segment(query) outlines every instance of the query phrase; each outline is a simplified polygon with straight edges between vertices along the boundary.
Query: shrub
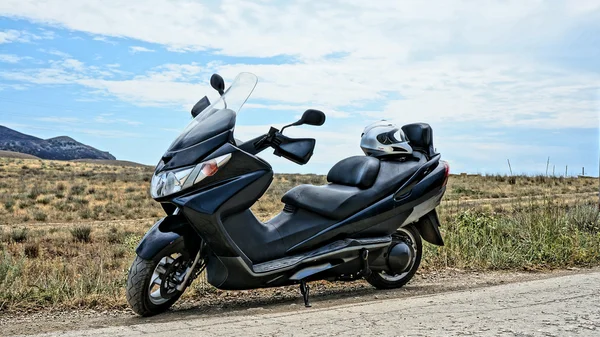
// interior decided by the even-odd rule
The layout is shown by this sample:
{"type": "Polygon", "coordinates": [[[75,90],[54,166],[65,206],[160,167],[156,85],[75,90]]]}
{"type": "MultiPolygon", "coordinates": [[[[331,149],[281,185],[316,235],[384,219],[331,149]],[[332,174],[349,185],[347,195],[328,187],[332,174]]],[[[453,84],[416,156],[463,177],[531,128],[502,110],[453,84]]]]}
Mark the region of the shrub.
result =
{"type": "Polygon", "coordinates": [[[22,209],[28,208],[28,207],[32,206],[32,203],[31,203],[27,201],[21,201],[19,204],[19,208],[22,209]]]}
{"type": "Polygon", "coordinates": [[[79,216],[83,219],[88,219],[92,217],[93,217],[93,213],[88,207],[84,207],[86,208],[83,208],[78,212],[79,216]]]}
{"type": "Polygon", "coordinates": [[[92,228],[89,226],[84,225],[80,226],[77,226],[71,229],[70,228],[70,232],[73,237],[76,241],[82,242],[86,242],[86,243],[91,241],[91,234],[92,228]]]}
{"type": "Polygon", "coordinates": [[[592,233],[600,233],[600,212],[596,206],[590,205],[578,205],[571,209],[567,213],[567,220],[571,226],[579,230],[580,230],[592,233]]]}
{"type": "Polygon", "coordinates": [[[86,186],[84,185],[79,185],[78,184],[71,186],[71,188],[70,193],[73,195],[81,195],[86,190],[86,186]]]}
{"type": "Polygon", "coordinates": [[[12,200],[7,200],[6,202],[5,200],[4,206],[7,211],[12,211],[13,208],[15,204],[16,203],[12,200]]]}
{"type": "Polygon", "coordinates": [[[64,183],[61,182],[56,185],[57,192],[58,191],[65,191],[66,187],[64,183]]]}
{"type": "Polygon", "coordinates": [[[82,198],[70,196],[67,199],[67,201],[71,202],[80,206],[87,205],[89,202],[89,200],[82,198]]]}
{"type": "Polygon", "coordinates": [[[33,218],[37,221],[45,221],[47,218],[47,214],[44,212],[40,210],[35,210],[33,213],[33,218]]]}
{"type": "Polygon", "coordinates": [[[20,229],[13,229],[11,232],[11,239],[15,242],[19,243],[24,242],[27,240],[28,236],[28,229],[26,228],[22,228],[20,229]]]}
{"type": "Polygon", "coordinates": [[[107,238],[108,242],[112,244],[120,244],[124,242],[124,238],[125,239],[123,234],[118,232],[114,226],[109,232],[107,238]],[[114,232],[113,230],[114,228],[114,232]]]}
{"type": "Polygon", "coordinates": [[[33,187],[32,188],[27,195],[28,198],[32,199],[36,199],[42,192],[40,188],[37,185],[33,187]]]}
{"type": "Polygon", "coordinates": [[[116,251],[113,251],[113,259],[117,259],[125,257],[126,253],[127,253],[127,249],[123,247],[119,247],[114,250],[116,251]]]}
{"type": "Polygon", "coordinates": [[[24,249],[24,253],[26,257],[33,259],[39,257],[40,251],[40,247],[38,243],[29,243],[25,245],[24,249]]]}
{"type": "Polygon", "coordinates": [[[52,200],[52,198],[50,197],[46,197],[42,198],[36,201],[39,203],[44,205],[48,205],[52,200]]]}

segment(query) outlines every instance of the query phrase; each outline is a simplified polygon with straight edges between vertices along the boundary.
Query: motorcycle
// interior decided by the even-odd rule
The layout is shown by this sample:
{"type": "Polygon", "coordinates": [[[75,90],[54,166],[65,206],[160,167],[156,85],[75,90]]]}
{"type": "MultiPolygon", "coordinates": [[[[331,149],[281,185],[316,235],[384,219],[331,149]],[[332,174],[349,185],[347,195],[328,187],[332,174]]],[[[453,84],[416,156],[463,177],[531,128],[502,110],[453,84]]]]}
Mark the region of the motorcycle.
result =
{"type": "Polygon", "coordinates": [[[414,151],[411,155],[395,159],[375,159],[366,155],[347,158],[335,165],[328,174],[328,184],[323,186],[299,185],[284,194],[282,211],[267,222],[260,222],[249,209],[266,191],[273,179],[273,168],[257,154],[272,147],[274,154],[301,165],[306,164],[312,156],[316,141],[310,138],[292,138],[282,134],[287,127],[303,125],[323,126],[326,118],[322,111],[307,109],[299,120],[280,129],[271,127],[268,132],[253,139],[241,141],[233,137],[237,115],[259,81],[253,73],[240,73],[226,91],[223,78],[217,74],[212,75],[210,84],[221,96],[213,104],[205,95],[191,110],[193,120],[173,142],[157,164],[151,182],[151,196],[163,206],[166,215],[147,231],[135,250],[137,255],[129,270],[126,291],[128,303],[139,316],[150,316],[163,312],[174,304],[193,280],[204,271],[208,284],[223,290],[253,289],[298,284],[306,307],[310,306],[308,282],[317,280],[351,281],[363,278],[378,289],[398,288],[406,284],[418,269],[422,255],[422,239],[434,245],[443,245],[436,208],[444,195],[450,167],[433,148],[431,127],[424,123],[409,124],[402,127],[414,151]]]}

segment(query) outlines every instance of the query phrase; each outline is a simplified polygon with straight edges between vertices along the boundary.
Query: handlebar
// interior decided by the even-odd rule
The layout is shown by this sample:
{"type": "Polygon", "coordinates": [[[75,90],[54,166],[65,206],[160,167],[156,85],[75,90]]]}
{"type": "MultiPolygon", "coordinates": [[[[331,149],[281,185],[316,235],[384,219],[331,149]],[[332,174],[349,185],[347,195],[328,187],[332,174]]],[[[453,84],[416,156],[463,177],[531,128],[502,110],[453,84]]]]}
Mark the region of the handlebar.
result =
{"type": "Polygon", "coordinates": [[[239,148],[244,151],[250,154],[255,155],[261,152],[267,148],[272,146],[275,155],[283,157],[301,165],[306,164],[312,156],[316,141],[310,138],[291,138],[283,135],[278,129],[271,127],[268,133],[250,140],[240,145],[239,148]]]}

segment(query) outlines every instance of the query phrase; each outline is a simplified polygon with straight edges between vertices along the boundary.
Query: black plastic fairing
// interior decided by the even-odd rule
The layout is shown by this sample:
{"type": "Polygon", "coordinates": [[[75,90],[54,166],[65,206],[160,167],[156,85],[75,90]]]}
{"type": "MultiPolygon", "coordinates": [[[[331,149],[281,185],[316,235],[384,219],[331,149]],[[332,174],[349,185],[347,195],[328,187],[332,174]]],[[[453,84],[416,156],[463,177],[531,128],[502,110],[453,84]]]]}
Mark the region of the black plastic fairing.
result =
{"type": "Polygon", "coordinates": [[[228,130],[187,148],[177,151],[167,151],[163,156],[160,163],[157,166],[155,173],[160,173],[160,172],[193,165],[202,162],[205,158],[205,157],[230,140],[233,132],[228,130]]]}
{"type": "Polygon", "coordinates": [[[212,111],[207,111],[202,114],[200,120],[196,119],[197,124],[181,134],[171,145],[166,153],[181,151],[213,137],[224,132],[232,130],[234,128],[236,120],[236,114],[233,110],[227,109],[215,109],[212,111]]]}
{"type": "Polygon", "coordinates": [[[412,188],[425,176],[439,165],[439,161],[442,155],[437,154],[420,167],[417,171],[413,173],[409,179],[404,182],[394,195],[394,197],[397,201],[401,199],[411,192],[412,188]]]}
{"type": "Polygon", "coordinates": [[[175,199],[174,203],[178,204],[183,210],[183,214],[188,218],[192,226],[207,243],[210,248],[219,256],[239,256],[238,248],[237,250],[234,243],[228,236],[227,232],[220,225],[216,212],[225,202],[258,179],[269,172],[263,171],[257,171],[240,177],[220,186],[189,196],[175,199]]]}
{"type": "Polygon", "coordinates": [[[286,247],[281,236],[275,227],[268,223],[261,223],[248,208],[243,211],[229,216],[222,221],[224,227],[232,239],[236,244],[253,263],[257,263],[267,261],[272,258],[281,256],[285,253],[286,247]]]}
{"type": "Polygon", "coordinates": [[[210,155],[206,159],[231,152],[232,158],[215,175],[204,180],[193,190],[187,192],[183,195],[174,198],[172,202],[183,209],[183,212],[194,228],[206,241],[209,247],[219,256],[239,256],[241,252],[221,224],[221,217],[236,213],[248,208],[262,195],[271,182],[273,173],[270,167],[256,157],[241,151],[231,144],[226,144],[221,148],[210,155]]]}

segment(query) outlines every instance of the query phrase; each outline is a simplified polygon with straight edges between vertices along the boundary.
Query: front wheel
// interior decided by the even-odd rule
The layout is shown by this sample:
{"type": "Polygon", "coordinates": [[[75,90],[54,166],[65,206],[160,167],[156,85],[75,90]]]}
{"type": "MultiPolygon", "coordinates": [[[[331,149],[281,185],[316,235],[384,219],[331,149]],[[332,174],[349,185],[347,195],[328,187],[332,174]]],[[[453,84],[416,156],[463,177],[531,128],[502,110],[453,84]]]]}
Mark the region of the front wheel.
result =
{"type": "Polygon", "coordinates": [[[177,286],[182,282],[187,270],[191,266],[192,262],[188,256],[183,253],[183,245],[179,244],[174,244],[156,255],[153,260],[146,260],[137,255],[130,268],[128,276],[126,292],[127,300],[134,312],[142,316],[152,316],[163,312],[170,308],[179,298],[184,291],[177,290],[177,286]]]}
{"type": "Polygon", "coordinates": [[[412,279],[418,268],[419,268],[422,256],[422,241],[418,230],[412,225],[408,225],[408,226],[400,228],[392,236],[392,245],[400,242],[404,242],[411,247],[411,254],[408,267],[402,272],[398,274],[389,274],[384,271],[371,273],[366,279],[370,284],[379,289],[388,289],[399,288],[403,286],[412,279]]]}

